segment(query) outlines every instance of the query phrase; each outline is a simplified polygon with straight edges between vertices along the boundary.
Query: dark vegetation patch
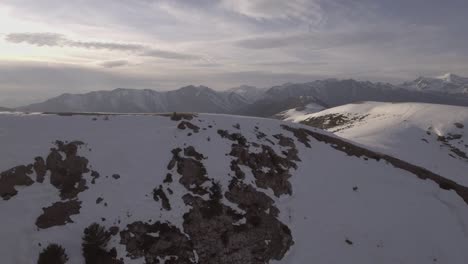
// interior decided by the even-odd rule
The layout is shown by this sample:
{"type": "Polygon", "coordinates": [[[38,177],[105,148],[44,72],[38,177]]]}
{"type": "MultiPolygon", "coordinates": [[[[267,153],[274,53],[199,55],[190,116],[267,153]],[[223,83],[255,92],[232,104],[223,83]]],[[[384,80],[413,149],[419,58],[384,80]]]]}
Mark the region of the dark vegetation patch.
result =
{"type": "Polygon", "coordinates": [[[117,252],[115,248],[112,248],[110,251],[106,250],[107,245],[112,235],[110,231],[108,231],[102,226],[96,223],[92,223],[89,227],[85,228],[84,233],[82,244],[82,250],[85,261],[86,264],[123,264],[123,261],[117,259],[117,252]]]}
{"type": "Polygon", "coordinates": [[[247,263],[264,264],[273,259],[280,260],[293,244],[291,233],[288,227],[276,219],[277,210],[271,210],[267,213],[264,209],[272,207],[272,199],[252,188],[231,186],[230,190],[225,195],[233,202],[238,204],[247,212],[243,215],[238,214],[231,208],[219,202],[213,197],[206,201],[201,198],[188,195],[184,196],[184,201],[193,207],[190,211],[184,215],[184,230],[191,238],[200,263],[247,263]],[[242,217],[247,220],[242,224],[236,224],[242,217]]]}
{"type": "Polygon", "coordinates": [[[276,196],[279,196],[283,194],[292,194],[292,189],[288,179],[292,176],[291,175],[288,170],[292,168],[296,169],[297,165],[291,159],[280,156],[269,146],[265,145],[261,145],[262,151],[259,153],[250,152],[248,147],[243,146],[236,144],[232,144],[230,155],[237,158],[236,163],[231,164],[234,168],[234,172],[239,173],[240,168],[236,168],[236,165],[244,165],[250,168],[256,180],[256,185],[261,188],[271,188],[276,196]]]}
{"type": "Polygon", "coordinates": [[[242,134],[238,133],[230,133],[226,130],[218,130],[217,132],[222,138],[226,138],[232,141],[236,141],[239,145],[243,146],[247,146],[247,141],[245,137],[242,134]]]}
{"type": "Polygon", "coordinates": [[[184,149],[184,155],[189,157],[193,157],[198,160],[200,160],[205,159],[204,155],[197,152],[193,146],[189,146],[185,148],[184,149]]]}
{"type": "Polygon", "coordinates": [[[198,133],[200,128],[197,126],[187,121],[183,121],[178,124],[177,128],[183,130],[187,129],[191,129],[194,133],[198,133]]]}
{"type": "MultiPolygon", "coordinates": [[[[206,168],[204,167],[203,163],[199,160],[185,157],[181,157],[180,153],[183,151],[179,148],[175,148],[177,149],[172,150],[173,157],[167,166],[169,170],[176,167],[177,172],[180,176],[179,182],[187,189],[197,194],[203,195],[209,192],[201,186],[204,182],[208,181],[206,168]]],[[[199,155],[194,156],[201,159],[203,155],[198,153],[199,155]]],[[[187,149],[191,147],[185,148],[187,149]]]]}
{"type": "Polygon", "coordinates": [[[162,185],[158,186],[160,187],[154,189],[153,192],[153,199],[158,202],[161,201],[162,207],[163,209],[167,210],[171,210],[171,206],[170,205],[169,200],[163,189],[162,185]]]}
{"type": "MultiPolygon", "coordinates": [[[[175,121],[179,121],[183,119],[187,120],[191,120],[195,117],[198,116],[192,113],[179,113],[173,112],[170,116],[171,120],[175,121]]],[[[162,115],[164,115],[163,113],[162,115]]],[[[167,113],[166,115],[168,115],[167,113]]]]}
{"type": "Polygon", "coordinates": [[[32,174],[33,165],[21,165],[0,173],[0,195],[4,200],[8,200],[15,195],[19,192],[15,188],[15,186],[31,186],[34,182],[28,175],[32,174]]]}
{"type": "MultiPolygon", "coordinates": [[[[120,233],[121,241],[119,242],[125,246],[129,257],[133,259],[144,258],[146,263],[160,263],[158,258],[170,258],[166,263],[181,264],[195,263],[194,247],[189,238],[176,227],[165,223],[157,222],[152,224],[139,221],[127,225],[127,228],[120,233]]],[[[201,260],[197,263],[203,263],[201,260]]]]}
{"type": "Polygon", "coordinates": [[[117,180],[118,179],[120,179],[120,175],[118,174],[113,174],[112,177],[113,178],[117,180]]]}
{"type": "Polygon", "coordinates": [[[76,197],[81,192],[87,189],[86,181],[83,177],[83,174],[89,172],[88,165],[88,161],[86,158],[77,155],[78,146],[83,145],[81,141],[76,141],[68,143],[64,143],[61,141],[56,141],[57,148],[52,148],[51,151],[46,160],[46,164],[47,168],[51,173],[50,181],[52,185],[59,189],[62,199],[71,199],[76,197]],[[62,154],[65,154],[65,159],[63,159],[62,154]]]}
{"type": "Polygon", "coordinates": [[[39,256],[37,264],[64,264],[68,261],[68,257],[66,253],[64,248],[59,245],[55,244],[49,244],[39,255],[39,256]]]}
{"type": "MultiPolygon", "coordinates": [[[[466,161],[468,161],[468,157],[467,153],[466,153],[452,144],[451,141],[461,139],[463,136],[460,134],[456,134],[448,133],[447,136],[438,136],[437,139],[439,141],[445,146],[449,148],[452,153],[453,154],[457,156],[457,157],[466,161]]],[[[462,144],[463,141],[458,142],[462,144]]],[[[455,158],[454,156],[449,154],[451,156],[455,158]]]]}
{"type": "Polygon", "coordinates": [[[33,166],[33,168],[36,174],[36,182],[42,183],[46,174],[47,170],[46,164],[43,158],[41,157],[36,157],[33,166]]]}
{"type": "Polygon", "coordinates": [[[173,179],[172,180],[172,175],[171,173],[167,173],[165,178],[163,182],[166,183],[172,183],[173,179]]]}
{"type": "Polygon", "coordinates": [[[256,125],[255,130],[255,134],[257,139],[259,140],[263,140],[268,142],[272,145],[276,145],[275,144],[272,140],[268,138],[266,134],[259,130],[259,129],[256,125]]]}
{"type": "Polygon", "coordinates": [[[457,122],[453,124],[456,126],[456,127],[461,129],[465,127],[464,126],[462,123],[457,122]]]}
{"type": "MultiPolygon", "coordinates": [[[[177,228],[168,224],[158,222],[154,224],[135,222],[127,226],[126,230],[121,232],[121,243],[125,245],[129,256],[134,259],[144,257],[147,263],[159,263],[158,258],[166,258],[166,263],[195,263],[195,253],[198,258],[198,263],[211,264],[225,263],[238,264],[252,263],[257,264],[266,264],[273,259],[280,260],[293,244],[292,236],[289,228],[276,218],[280,211],[274,206],[274,200],[267,195],[257,191],[252,185],[247,185],[242,182],[241,172],[237,160],[233,160],[231,168],[240,177],[233,178],[227,190],[224,190],[220,183],[208,177],[203,161],[206,158],[192,147],[186,147],[183,152],[181,148],[172,149],[173,157],[167,166],[169,171],[175,169],[180,176],[179,182],[189,192],[182,197],[184,203],[192,208],[183,217],[183,232],[177,228]],[[240,213],[223,203],[223,197],[238,205],[246,213],[240,213]],[[206,185],[211,182],[211,187],[202,188],[201,184],[206,185]],[[208,194],[208,198],[203,198],[199,195],[208,194]]],[[[240,134],[231,134],[226,131],[219,131],[220,135],[235,142],[232,146],[245,147],[249,153],[247,140],[240,134]]],[[[283,167],[286,163],[277,159],[275,155],[269,153],[256,157],[260,160],[264,159],[272,161],[261,164],[279,162],[283,167]]],[[[161,185],[158,190],[163,190],[161,185]]],[[[265,152],[273,151],[270,149],[265,152]]]]}
{"type": "Polygon", "coordinates": [[[45,229],[55,226],[65,225],[73,222],[70,218],[71,214],[72,215],[80,214],[81,202],[77,200],[70,200],[65,202],[57,202],[53,204],[53,205],[49,207],[43,208],[43,213],[38,217],[36,221],[36,225],[38,228],[45,229]]]}
{"type": "Polygon", "coordinates": [[[409,172],[415,175],[420,179],[425,180],[427,179],[432,181],[439,185],[439,187],[445,190],[454,190],[468,205],[468,188],[444,177],[434,173],[426,169],[412,164],[394,157],[369,150],[356,145],[339,138],[315,132],[301,128],[294,128],[286,125],[282,125],[282,128],[293,133],[299,141],[303,143],[305,146],[310,147],[308,136],[310,136],[321,142],[324,142],[331,145],[335,149],[343,152],[350,156],[362,157],[366,157],[377,161],[384,160],[395,167],[409,172]]]}
{"type": "Polygon", "coordinates": [[[97,180],[100,176],[99,172],[93,170],[92,172],[91,170],[91,175],[92,179],[91,182],[93,184],[95,184],[96,178],[97,180]]]}

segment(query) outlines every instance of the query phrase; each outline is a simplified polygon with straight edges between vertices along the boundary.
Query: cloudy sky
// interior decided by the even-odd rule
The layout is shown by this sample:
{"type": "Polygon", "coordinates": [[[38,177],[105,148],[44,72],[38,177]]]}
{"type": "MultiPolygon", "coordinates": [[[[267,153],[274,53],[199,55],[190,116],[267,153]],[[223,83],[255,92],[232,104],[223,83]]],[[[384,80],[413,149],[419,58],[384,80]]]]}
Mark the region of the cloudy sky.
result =
{"type": "Polygon", "coordinates": [[[201,84],[220,89],[246,84],[264,87],[287,82],[303,82],[328,77],[365,79],[376,81],[398,82],[415,78],[419,75],[438,75],[449,72],[468,76],[468,0],[287,0],[77,0],[73,1],[55,0],[0,0],[0,106],[18,106],[67,92],[74,93],[123,87],[162,90],[174,89],[189,84],[201,84]]]}

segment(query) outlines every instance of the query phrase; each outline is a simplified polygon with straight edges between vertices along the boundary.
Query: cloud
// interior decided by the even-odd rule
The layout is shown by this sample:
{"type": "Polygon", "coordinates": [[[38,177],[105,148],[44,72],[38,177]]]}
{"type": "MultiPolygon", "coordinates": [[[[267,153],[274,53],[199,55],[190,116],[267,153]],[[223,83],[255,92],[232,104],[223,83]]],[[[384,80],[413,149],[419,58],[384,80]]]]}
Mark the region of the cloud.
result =
{"type": "Polygon", "coordinates": [[[43,33],[13,33],[6,35],[5,40],[12,43],[26,43],[31,45],[35,45],[40,47],[45,46],[72,47],[90,49],[105,49],[109,50],[132,51],[137,51],[145,49],[144,45],[123,43],[111,42],[104,42],[82,41],[77,41],[69,39],[65,36],[61,34],[45,32],[43,33]]]}
{"type": "Polygon", "coordinates": [[[201,57],[196,55],[181,53],[177,52],[167,51],[156,49],[149,49],[147,50],[141,54],[143,56],[154,57],[166,59],[187,60],[192,60],[201,59],[201,57]]]}
{"type": "Polygon", "coordinates": [[[201,59],[201,57],[197,55],[166,50],[156,49],[140,44],[109,42],[81,41],[77,41],[69,39],[63,35],[54,33],[13,33],[6,35],[5,40],[12,43],[26,43],[31,45],[35,45],[40,47],[47,46],[68,47],[90,49],[107,50],[118,51],[135,52],[142,56],[159,58],[163,59],[180,60],[194,60],[201,59]]]}
{"type": "Polygon", "coordinates": [[[273,20],[277,19],[298,20],[306,22],[315,25],[322,23],[325,19],[324,13],[319,2],[315,0],[236,0],[223,0],[222,5],[224,8],[248,17],[260,20],[273,20]]]}
{"type": "Polygon", "coordinates": [[[112,61],[106,61],[99,64],[100,65],[106,68],[111,68],[120,67],[124,66],[129,65],[129,61],[125,60],[114,60],[112,61]]]}
{"type": "Polygon", "coordinates": [[[128,51],[135,51],[144,50],[145,48],[143,45],[135,44],[118,43],[104,42],[89,42],[79,41],[65,40],[64,45],[72,47],[91,49],[105,49],[109,50],[128,51]]]}
{"type": "Polygon", "coordinates": [[[5,40],[12,43],[25,43],[33,45],[42,46],[62,46],[62,44],[65,39],[63,35],[54,33],[12,33],[5,36],[5,40]]]}

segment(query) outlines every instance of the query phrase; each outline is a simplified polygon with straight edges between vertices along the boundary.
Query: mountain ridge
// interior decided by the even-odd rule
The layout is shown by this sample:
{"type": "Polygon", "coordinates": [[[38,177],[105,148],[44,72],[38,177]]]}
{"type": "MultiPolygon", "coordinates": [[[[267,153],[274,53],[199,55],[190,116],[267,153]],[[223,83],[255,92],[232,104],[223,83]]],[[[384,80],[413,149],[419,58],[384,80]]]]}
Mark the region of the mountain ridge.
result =
{"type": "MultiPolygon", "coordinates": [[[[375,83],[350,79],[341,80],[337,79],[327,79],[304,83],[287,83],[266,89],[249,86],[242,86],[222,91],[217,91],[208,87],[191,85],[170,91],[159,91],[148,89],[141,90],[120,88],[109,91],[97,91],[84,94],[64,94],[50,99],[44,102],[17,108],[22,111],[57,112],[163,112],[198,112],[236,114],[265,117],[269,117],[282,111],[297,107],[302,107],[311,102],[326,108],[359,101],[421,102],[455,105],[468,106],[468,96],[459,96],[459,94],[428,90],[407,89],[386,83],[375,83]]],[[[451,75],[447,77],[451,80],[456,78],[451,75]]]]}

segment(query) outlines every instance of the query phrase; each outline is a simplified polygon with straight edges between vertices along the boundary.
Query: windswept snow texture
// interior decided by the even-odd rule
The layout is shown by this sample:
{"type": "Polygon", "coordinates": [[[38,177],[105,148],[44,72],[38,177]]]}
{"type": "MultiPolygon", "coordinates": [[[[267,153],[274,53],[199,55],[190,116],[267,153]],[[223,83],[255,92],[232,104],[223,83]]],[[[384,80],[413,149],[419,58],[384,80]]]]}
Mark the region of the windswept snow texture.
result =
{"type": "MultiPolygon", "coordinates": [[[[375,153],[356,147],[337,138],[333,134],[307,126],[274,120],[218,115],[186,115],[177,117],[150,115],[59,115],[4,113],[0,115],[0,185],[5,183],[4,172],[21,165],[32,169],[22,171],[30,185],[13,185],[17,193],[0,200],[0,249],[1,263],[36,263],[40,252],[52,242],[63,246],[72,264],[84,264],[81,248],[84,229],[97,221],[113,234],[106,249],[128,264],[137,263],[362,263],[441,263],[464,264],[468,258],[468,189],[442,178],[451,175],[435,175],[417,168],[411,172],[404,166],[396,167],[375,153]],[[57,210],[63,220],[53,226],[36,224],[38,217],[57,210]],[[85,187],[70,197],[67,188],[60,183],[69,176],[85,187]],[[51,172],[55,172],[55,185],[50,184],[51,172]]],[[[433,133],[449,127],[433,125],[433,133]]],[[[464,128],[453,127],[454,131],[466,132],[466,123],[464,128]]]]}
{"type": "Polygon", "coordinates": [[[468,107],[463,107],[417,103],[394,103],[364,102],[355,104],[350,104],[329,109],[310,115],[297,116],[294,121],[325,129],[335,133],[339,136],[346,138],[378,151],[392,155],[426,168],[432,171],[443,175],[463,185],[468,186],[468,107]]]}

